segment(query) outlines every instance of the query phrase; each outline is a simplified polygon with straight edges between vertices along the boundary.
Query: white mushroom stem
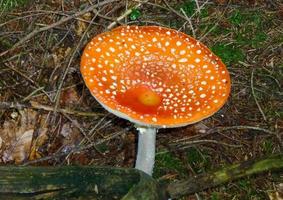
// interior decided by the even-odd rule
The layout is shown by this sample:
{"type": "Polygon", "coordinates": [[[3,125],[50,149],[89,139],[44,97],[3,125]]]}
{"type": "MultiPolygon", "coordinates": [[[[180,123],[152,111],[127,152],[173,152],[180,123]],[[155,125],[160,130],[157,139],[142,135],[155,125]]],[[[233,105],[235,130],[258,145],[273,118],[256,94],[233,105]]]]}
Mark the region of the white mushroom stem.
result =
{"type": "Polygon", "coordinates": [[[135,168],[140,170],[150,175],[152,175],[155,159],[155,154],[156,134],[156,128],[144,127],[139,127],[137,128],[138,132],[138,146],[136,163],[135,168]]]}

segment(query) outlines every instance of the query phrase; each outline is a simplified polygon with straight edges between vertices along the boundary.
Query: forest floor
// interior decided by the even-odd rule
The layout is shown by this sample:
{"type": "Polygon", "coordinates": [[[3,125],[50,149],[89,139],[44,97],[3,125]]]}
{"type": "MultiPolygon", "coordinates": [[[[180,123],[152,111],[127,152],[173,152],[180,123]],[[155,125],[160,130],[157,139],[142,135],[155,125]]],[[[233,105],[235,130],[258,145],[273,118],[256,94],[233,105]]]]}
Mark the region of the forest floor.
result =
{"type": "MultiPolygon", "coordinates": [[[[16,164],[53,166],[74,164],[125,167],[133,167],[136,153],[136,130],[132,124],[105,111],[95,100],[84,85],[79,69],[80,59],[85,44],[93,37],[102,32],[129,8],[137,5],[139,1],[129,0],[113,1],[109,0],[101,1],[106,3],[95,10],[78,15],[79,11],[84,9],[97,1],[79,0],[70,1],[52,0],[44,2],[23,0],[0,0],[0,164],[16,164]],[[66,22],[61,21],[69,17],[66,22]]],[[[226,64],[232,79],[232,90],[229,100],[221,110],[211,117],[196,124],[180,128],[160,130],[157,135],[157,149],[156,162],[153,177],[159,180],[172,181],[185,178],[247,160],[281,152],[283,148],[283,90],[283,3],[279,0],[219,0],[197,1],[193,0],[181,1],[150,0],[133,10],[130,15],[121,20],[119,24],[150,25],[159,25],[179,30],[193,36],[211,48],[226,64]]],[[[213,200],[250,199],[271,199],[283,191],[283,172],[276,172],[243,179],[181,199],[209,199],[213,200]]]]}

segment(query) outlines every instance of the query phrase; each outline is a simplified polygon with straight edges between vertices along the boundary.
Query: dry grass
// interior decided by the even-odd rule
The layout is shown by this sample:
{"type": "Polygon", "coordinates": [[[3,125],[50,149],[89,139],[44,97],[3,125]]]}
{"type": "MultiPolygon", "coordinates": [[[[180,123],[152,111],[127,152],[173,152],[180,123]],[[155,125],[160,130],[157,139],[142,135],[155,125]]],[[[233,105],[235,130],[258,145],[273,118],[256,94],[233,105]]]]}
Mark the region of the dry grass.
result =
{"type": "MultiPolygon", "coordinates": [[[[169,181],[186,177],[237,162],[274,153],[282,152],[283,100],[282,86],[283,78],[283,4],[278,0],[253,0],[245,1],[237,0],[227,1],[223,0],[207,1],[168,1],[152,0],[142,4],[128,16],[123,14],[141,1],[100,1],[106,4],[95,7],[96,1],[63,1],[56,0],[43,3],[32,3],[0,13],[0,109],[0,130],[2,163],[14,163],[16,159],[8,159],[4,155],[10,147],[5,142],[11,137],[4,137],[5,128],[12,127],[18,130],[13,132],[19,134],[18,127],[23,125],[21,119],[32,114],[33,120],[27,128],[33,130],[30,152],[27,152],[17,164],[52,165],[85,164],[133,167],[136,143],[135,129],[131,124],[108,113],[97,103],[84,86],[79,70],[80,56],[85,45],[93,36],[106,30],[110,23],[143,25],[147,24],[167,26],[195,36],[212,49],[222,58],[227,65],[232,77],[232,92],[228,103],[214,116],[195,125],[176,129],[160,130],[157,139],[157,159],[154,177],[160,180],[169,181]],[[36,141],[44,128],[45,139],[38,143],[36,141]],[[115,20],[122,15],[120,23],[115,20]],[[90,10],[91,3],[94,9],[90,10]]],[[[248,178],[183,199],[267,199],[269,192],[273,192],[281,181],[280,172],[266,175],[248,178]]]]}

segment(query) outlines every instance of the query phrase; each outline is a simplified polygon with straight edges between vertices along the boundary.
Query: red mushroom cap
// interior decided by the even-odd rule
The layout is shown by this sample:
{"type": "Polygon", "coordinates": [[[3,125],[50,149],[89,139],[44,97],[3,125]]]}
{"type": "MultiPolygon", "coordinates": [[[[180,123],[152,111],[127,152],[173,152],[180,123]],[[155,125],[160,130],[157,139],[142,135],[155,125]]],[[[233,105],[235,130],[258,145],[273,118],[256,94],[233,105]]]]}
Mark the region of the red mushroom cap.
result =
{"type": "Polygon", "coordinates": [[[230,91],[230,76],[225,66],[218,57],[213,54],[206,46],[189,36],[174,30],[166,28],[153,26],[122,26],[111,31],[103,33],[93,38],[91,42],[87,45],[82,56],[81,63],[81,72],[87,86],[94,97],[109,111],[121,117],[140,125],[155,127],[176,127],[183,126],[197,122],[212,115],[222,107],[228,98],[230,91]]]}

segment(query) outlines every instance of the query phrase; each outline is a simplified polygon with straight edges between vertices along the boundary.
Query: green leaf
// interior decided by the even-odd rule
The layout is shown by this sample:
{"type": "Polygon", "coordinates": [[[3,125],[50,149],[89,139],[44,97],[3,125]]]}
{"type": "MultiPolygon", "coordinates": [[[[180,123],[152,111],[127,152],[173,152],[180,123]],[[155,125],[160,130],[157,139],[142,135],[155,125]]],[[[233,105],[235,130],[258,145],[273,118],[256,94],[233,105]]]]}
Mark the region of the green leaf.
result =
{"type": "Polygon", "coordinates": [[[136,9],[133,9],[130,15],[131,16],[129,16],[132,21],[137,20],[141,15],[141,14],[140,10],[136,9]]]}

